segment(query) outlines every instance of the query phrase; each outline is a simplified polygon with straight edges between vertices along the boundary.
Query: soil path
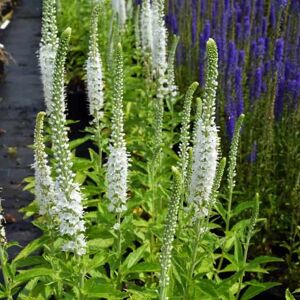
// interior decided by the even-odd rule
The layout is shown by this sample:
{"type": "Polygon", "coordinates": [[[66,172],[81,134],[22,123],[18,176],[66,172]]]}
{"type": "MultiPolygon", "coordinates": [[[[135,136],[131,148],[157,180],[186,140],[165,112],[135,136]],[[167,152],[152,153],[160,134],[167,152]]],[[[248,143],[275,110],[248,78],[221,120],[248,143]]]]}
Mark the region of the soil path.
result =
{"type": "MultiPolygon", "coordinates": [[[[9,241],[17,241],[23,246],[33,239],[39,234],[38,230],[31,225],[30,220],[24,220],[18,210],[22,207],[26,206],[32,199],[32,195],[22,190],[23,186],[22,182],[25,177],[33,174],[31,167],[33,160],[33,155],[32,150],[27,146],[33,144],[33,134],[35,119],[37,112],[43,109],[42,93],[42,89],[36,53],[37,51],[40,37],[41,17],[41,0],[23,0],[15,10],[15,14],[11,23],[0,38],[6,49],[11,55],[15,62],[8,65],[5,69],[5,81],[0,83],[0,153],[0,185],[3,189],[0,195],[4,200],[3,205],[5,213],[8,214],[6,227],[7,235],[9,241]]],[[[14,256],[19,248],[13,247],[10,254],[14,256]]]]}

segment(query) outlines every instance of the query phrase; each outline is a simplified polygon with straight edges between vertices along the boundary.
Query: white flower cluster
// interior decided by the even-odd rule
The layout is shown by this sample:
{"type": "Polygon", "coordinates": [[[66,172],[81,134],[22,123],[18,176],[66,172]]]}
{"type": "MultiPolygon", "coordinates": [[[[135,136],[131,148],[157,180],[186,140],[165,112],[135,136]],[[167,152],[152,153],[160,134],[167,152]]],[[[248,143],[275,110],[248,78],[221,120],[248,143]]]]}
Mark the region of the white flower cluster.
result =
{"type": "Polygon", "coordinates": [[[96,57],[89,57],[87,61],[87,85],[89,104],[89,109],[90,115],[94,116],[94,120],[99,121],[103,116],[104,95],[103,92],[102,69],[102,65],[100,55],[96,57]]]}
{"type": "MultiPolygon", "coordinates": [[[[75,237],[63,246],[63,251],[73,251],[80,255],[85,254],[85,244],[83,232],[84,232],[84,223],[81,217],[83,214],[83,209],[81,204],[82,198],[80,191],[79,186],[75,184],[68,184],[66,191],[70,191],[68,195],[60,189],[60,183],[63,184],[63,177],[59,168],[57,169],[58,177],[55,185],[51,175],[51,170],[47,162],[48,161],[43,140],[43,123],[45,114],[44,112],[40,112],[37,117],[35,133],[34,150],[35,161],[33,165],[35,169],[35,191],[36,199],[39,205],[41,215],[48,214],[51,225],[58,226],[58,229],[61,236],[75,237]]],[[[61,154],[56,156],[57,160],[60,156],[61,154]]]]}
{"type": "Polygon", "coordinates": [[[160,4],[159,0],[154,0],[152,5],[153,13],[153,20],[152,18],[153,26],[153,43],[152,62],[154,71],[158,74],[159,77],[163,76],[166,73],[168,65],[167,62],[167,29],[165,25],[164,16],[164,9],[160,4]]]}
{"type": "Polygon", "coordinates": [[[72,189],[69,195],[62,191],[57,182],[56,186],[56,190],[57,204],[55,210],[59,220],[59,231],[62,236],[67,236],[73,238],[65,243],[62,248],[63,251],[72,251],[80,255],[85,254],[86,250],[86,243],[85,238],[83,233],[85,230],[85,226],[84,222],[82,218],[83,214],[82,199],[82,195],[80,189],[78,185],[74,183],[70,185],[72,189]]]}
{"type": "Polygon", "coordinates": [[[33,166],[35,170],[35,192],[36,200],[39,206],[39,213],[42,215],[48,214],[53,217],[53,213],[52,209],[55,202],[54,189],[54,183],[51,177],[50,172],[50,167],[47,165],[45,165],[46,161],[46,155],[44,158],[44,162],[40,162],[36,161],[33,166]]]}
{"type": "Polygon", "coordinates": [[[62,248],[66,251],[72,251],[78,255],[85,254],[85,243],[84,234],[85,228],[83,218],[82,195],[79,187],[74,181],[75,175],[72,169],[72,161],[66,124],[64,90],[64,67],[71,31],[70,27],[63,32],[59,46],[56,60],[53,84],[52,110],[49,119],[52,132],[52,147],[54,155],[54,162],[55,170],[57,175],[55,189],[57,199],[56,202],[56,212],[59,217],[59,233],[68,240],[67,244],[62,248]]]}
{"type": "Polygon", "coordinates": [[[219,139],[215,122],[215,106],[217,85],[218,67],[218,56],[217,47],[215,41],[210,38],[207,43],[207,47],[208,65],[204,99],[203,100],[203,112],[201,117],[197,121],[194,134],[194,141],[192,164],[192,173],[190,181],[188,202],[194,206],[195,210],[194,220],[208,215],[209,213],[210,201],[212,198],[212,190],[216,174],[218,162],[218,157],[219,139]]]}
{"type": "Polygon", "coordinates": [[[219,140],[216,125],[206,124],[201,119],[197,121],[196,139],[193,150],[192,173],[189,191],[189,196],[188,201],[195,204],[195,217],[204,217],[209,214],[208,207],[217,167],[218,155],[218,150],[219,140]]]}
{"type": "Polygon", "coordinates": [[[115,13],[117,14],[120,26],[124,26],[126,21],[127,16],[126,15],[126,7],[125,0],[112,0],[112,7],[115,13]]]}
{"type": "MultiPolygon", "coordinates": [[[[54,183],[51,177],[50,167],[47,165],[46,154],[41,162],[41,158],[37,158],[33,166],[35,171],[35,198],[38,203],[39,207],[39,213],[42,215],[48,214],[50,216],[54,218],[55,214],[53,210],[56,202],[56,198],[54,188],[54,183]]],[[[37,150],[40,151],[42,150],[37,150]]]]}
{"type": "Polygon", "coordinates": [[[163,7],[159,0],[153,0],[152,2],[149,0],[144,0],[142,4],[140,19],[141,24],[140,27],[141,35],[142,49],[144,54],[150,55],[152,62],[153,70],[156,76],[160,78],[164,76],[166,72],[168,66],[167,61],[167,30],[165,25],[163,7]]]}
{"type": "Polygon", "coordinates": [[[110,212],[120,213],[125,212],[127,209],[126,203],[127,199],[127,187],[128,165],[128,155],[125,147],[117,148],[110,145],[110,153],[107,164],[107,177],[109,189],[108,190],[108,198],[111,202],[108,208],[110,212]]]}
{"type": "Polygon", "coordinates": [[[40,45],[39,54],[39,59],[41,71],[42,80],[43,84],[44,97],[46,108],[48,113],[50,113],[51,109],[52,91],[53,75],[54,71],[55,60],[57,49],[54,45],[47,44],[45,45],[40,45]]]}
{"type": "Polygon", "coordinates": [[[141,23],[139,29],[140,27],[142,50],[144,54],[148,53],[152,54],[153,48],[153,40],[152,17],[153,19],[152,13],[153,15],[150,1],[146,0],[142,1],[142,6],[140,14],[141,23]]]}
{"type": "Polygon", "coordinates": [[[39,205],[39,211],[41,215],[47,214],[53,218],[55,214],[53,210],[56,204],[56,200],[54,186],[54,182],[51,176],[51,170],[48,164],[48,158],[46,153],[44,144],[43,139],[43,125],[45,113],[44,112],[40,112],[37,117],[36,123],[34,143],[34,161],[33,167],[35,171],[35,194],[36,200],[39,205]]]}
{"type": "MultiPolygon", "coordinates": [[[[174,76],[173,68],[168,67],[167,52],[167,30],[164,18],[164,2],[159,0],[143,0],[140,15],[140,26],[135,29],[139,30],[141,35],[142,53],[144,56],[144,60],[152,66],[152,76],[156,79],[157,89],[156,94],[157,98],[154,109],[155,121],[154,127],[155,131],[155,137],[154,139],[156,148],[155,153],[160,153],[162,141],[162,129],[163,125],[164,103],[165,99],[171,98],[171,101],[177,94],[177,89],[174,76]]],[[[173,56],[171,55],[170,63],[174,62],[173,56]]]]}
{"type": "Polygon", "coordinates": [[[57,29],[56,20],[56,0],[44,0],[43,3],[42,33],[42,35],[39,52],[39,61],[41,72],[43,86],[45,103],[47,111],[47,113],[50,113],[51,109],[52,92],[53,80],[53,76],[55,63],[55,59],[57,51],[58,45],[57,29]]]}
{"type": "MultiPolygon", "coordinates": [[[[113,85],[114,91],[113,98],[112,121],[112,130],[110,152],[107,164],[107,175],[108,189],[107,196],[110,201],[109,210],[120,215],[122,212],[126,211],[127,189],[128,161],[128,155],[126,151],[126,143],[124,138],[123,101],[123,58],[121,45],[119,44],[115,52],[114,67],[114,81],[113,85]]],[[[121,224],[115,224],[114,229],[119,228],[121,224]]]]}
{"type": "Polygon", "coordinates": [[[93,12],[91,22],[91,30],[89,48],[88,58],[86,66],[87,80],[87,87],[89,103],[89,107],[90,115],[92,115],[96,123],[99,123],[103,115],[104,97],[103,90],[104,86],[103,84],[102,63],[99,51],[98,44],[98,24],[99,6],[96,6],[93,12]]]}

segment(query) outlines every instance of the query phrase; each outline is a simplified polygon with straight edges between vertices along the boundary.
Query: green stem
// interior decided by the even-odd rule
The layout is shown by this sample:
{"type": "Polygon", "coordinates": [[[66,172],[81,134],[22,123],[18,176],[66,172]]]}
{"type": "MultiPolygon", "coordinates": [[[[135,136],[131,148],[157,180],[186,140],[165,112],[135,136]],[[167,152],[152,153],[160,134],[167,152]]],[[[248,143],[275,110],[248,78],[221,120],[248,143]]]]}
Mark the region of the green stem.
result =
{"type": "MultiPolygon", "coordinates": [[[[48,247],[44,248],[45,253],[49,255],[49,257],[54,258],[56,258],[56,253],[54,245],[55,240],[54,229],[54,224],[51,219],[50,216],[47,216],[47,220],[49,223],[49,225],[46,224],[47,230],[46,236],[48,232],[48,234],[50,247],[48,247]]],[[[62,295],[61,291],[62,291],[61,285],[58,281],[54,283],[54,293],[58,300],[59,298],[63,296],[62,295]]],[[[54,274],[58,274],[60,271],[61,270],[57,269],[57,264],[52,262],[55,260],[51,259],[49,261],[54,274]]]]}
{"type": "Polygon", "coordinates": [[[95,139],[96,137],[96,143],[98,148],[99,160],[98,165],[100,170],[102,167],[102,152],[101,135],[101,131],[102,129],[100,124],[98,120],[97,122],[95,130],[96,129],[95,139]]]}
{"type": "Polygon", "coordinates": [[[197,220],[196,229],[196,236],[192,249],[193,249],[193,253],[190,267],[188,271],[188,277],[184,295],[184,299],[187,300],[193,299],[192,298],[189,292],[189,288],[190,288],[194,273],[196,265],[197,256],[198,252],[197,250],[198,250],[199,243],[201,239],[201,230],[202,224],[201,220],[197,220]]]}
{"type": "MultiPolygon", "coordinates": [[[[244,268],[247,262],[248,251],[250,243],[251,237],[252,236],[248,235],[245,247],[243,263],[243,266],[244,268]]],[[[241,293],[242,284],[245,273],[245,271],[243,271],[240,277],[239,282],[238,289],[236,297],[236,299],[239,299],[240,291],[241,293]]]]}
{"type": "MultiPolygon", "coordinates": [[[[229,193],[228,204],[226,217],[225,224],[225,233],[226,235],[229,230],[230,226],[231,215],[232,207],[232,202],[233,188],[233,184],[230,184],[229,193]]],[[[217,268],[217,274],[220,271],[223,263],[224,258],[224,254],[223,251],[217,268]]]]}
{"type": "Polygon", "coordinates": [[[167,293],[167,286],[162,286],[160,289],[159,300],[168,300],[167,293]]]}
{"type": "Polygon", "coordinates": [[[121,269],[122,259],[122,243],[121,226],[121,213],[119,213],[117,217],[117,222],[119,225],[120,226],[117,233],[118,233],[117,235],[118,239],[117,244],[117,253],[118,265],[118,269],[117,284],[120,289],[121,289],[122,279],[121,269]]]}
{"type": "MultiPolygon", "coordinates": [[[[157,208],[156,208],[155,189],[155,170],[153,161],[149,167],[149,187],[151,190],[151,200],[150,198],[151,204],[151,215],[152,225],[154,225],[156,221],[156,214],[157,208]]],[[[154,261],[155,257],[154,259],[155,238],[153,233],[151,229],[150,246],[150,255],[151,261],[154,261]]]]}
{"type": "Polygon", "coordinates": [[[78,258],[80,259],[82,267],[81,272],[80,290],[80,298],[81,300],[85,300],[86,298],[83,292],[85,285],[85,278],[86,272],[83,260],[83,257],[78,258]]]}

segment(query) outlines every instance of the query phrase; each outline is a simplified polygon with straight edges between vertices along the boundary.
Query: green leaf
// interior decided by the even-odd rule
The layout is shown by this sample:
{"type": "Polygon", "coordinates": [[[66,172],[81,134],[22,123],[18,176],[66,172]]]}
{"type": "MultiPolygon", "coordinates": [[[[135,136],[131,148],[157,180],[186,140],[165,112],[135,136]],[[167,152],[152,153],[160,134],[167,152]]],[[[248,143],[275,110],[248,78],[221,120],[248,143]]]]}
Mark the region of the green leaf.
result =
{"type": "Polygon", "coordinates": [[[280,258],[271,256],[260,256],[258,257],[253,259],[250,263],[253,264],[262,264],[272,262],[283,262],[284,260],[280,258]]]}
{"type": "Polygon", "coordinates": [[[83,293],[89,298],[101,297],[111,299],[124,299],[126,295],[126,294],[121,292],[117,290],[115,286],[110,283],[100,279],[89,279],[85,284],[84,288],[83,293]]]}
{"type": "Polygon", "coordinates": [[[247,266],[246,264],[245,271],[245,272],[258,273],[263,273],[267,274],[268,272],[267,270],[263,268],[256,264],[252,265],[250,262],[247,266]]]}
{"type": "Polygon", "coordinates": [[[133,273],[138,272],[136,273],[149,272],[160,272],[160,265],[157,263],[148,263],[144,262],[133,266],[128,270],[127,269],[127,273],[133,273]]]}
{"type": "Polygon", "coordinates": [[[172,272],[173,273],[171,273],[176,281],[176,285],[179,285],[183,287],[183,282],[182,282],[180,274],[182,274],[182,275],[186,273],[184,268],[183,270],[183,266],[185,265],[181,265],[180,261],[177,260],[174,256],[172,259],[172,269],[171,267],[172,272]]]}
{"type": "Polygon", "coordinates": [[[292,293],[300,293],[300,288],[298,288],[292,293]]]}
{"type": "Polygon", "coordinates": [[[285,294],[285,299],[288,300],[296,300],[292,294],[289,290],[290,289],[286,289],[285,294]]]}
{"type": "Polygon", "coordinates": [[[129,254],[121,266],[121,268],[125,273],[140,260],[143,256],[144,252],[148,249],[149,245],[150,244],[146,243],[140,247],[129,254]]]}
{"type": "Polygon", "coordinates": [[[30,292],[34,289],[38,282],[38,278],[33,278],[35,279],[30,280],[24,287],[21,291],[18,296],[18,299],[23,300],[29,300],[33,299],[33,298],[29,296],[30,292]]]}
{"type": "Polygon", "coordinates": [[[88,220],[89,219],[96,219],[98,215],[98,211],[88,211],[90,212],[86,212],[84,216],[84,218],[88,220]]]}
{"type": "Polygon", "coordinates": [[[80,185],[82,185],[84,182],[87,176],[81,172],[77,172],[76,174],[75,181],[77,183],[80,185]]]}
{"type": "Polygon", "coordinates": [[[245,201],[237,205],[232,211],[232,216],[238,215],[243,211],[247,209],[252,209],[254,207],[255,201],[251,200],[252,201],[245,201]]]}
{"type": "Polygon", "coordinates": [[[90,137],[91,136],[87,135],[81,138],[76,139],[72,141],[70,141],[70,150],[72,150],[76,148],[90,139],[90,137]]]}
{"type": "Polygon", "coordinates": [[[218,201],[215,205],[215,207],[217,211],[224,221],[226,220],[227,213],[222,204],[218,201]]]}
{"type": "Polygon", "coordinates": [[[33,252],[37,250],[42,247],[46,242],[47,245],[47,237],[43,236],[39,238],[38,238],[30,243],[23,249],[21,251],[13,261],[15,262],[23,258],[27,257],[33,252]]]}
{"type": "Polygon", "coordinates": [[[156,299],[158,298],[158,294],[156,290],[149,289],[145,288],[143,288],[136,286],[131,287],[127,288],[127,291],[138,298],[132,298],[135,299],[143,299],[145,300],[156,299]]]}
{"type": "Polygon", "coordinates": [[[211,299],[219,299],[219,296],[217,292],[216,287],[213,283],[213,282],[209,280],[204,280],[204,279],[197,283],[197,285],[201,290],[202,292],[211,297],[211,299]]]}
{"type": "Polygon", "coordinates": [[[233,264],[230,264],[228,265],[223,269],[219,271],[219,273],[234,272],[238,270],[238,267],[237,266],[233,264]]]}
{"type": "MultiPolygon", "coordinates": [[[[229,297],[230,295],[230,289],[236,284],[240,277],[242,272],[240,271],[236,272],[236,273],[220,282],[218,285],[217,291],[219,296],[222,295],[226,297],[229,297]]],[[[218,299],[223,299],[219,297],[218,299]]]]}
{"type": "Polygon", "coordinates": [[[22,268],[30,266],[39,265],[37,264],[41,264],[46,261],[40,256],[30,256],[32,257],[27,257],[21,258],[16,261],[15,262],[15,266],[18,268],[22,268]]]}
{"type": "Polygon", "coordinates": [[[243,267],[244,262],[243,249],[240,241],[238,237],[236,236],[235,235],[234,246],[234,255],[236,262],[240,268],[243,267]]]}
{"type": "Polygon", "coordinates": [[[98,268],[100,266],[104,265],[106,261],[107,257],[108,256],[104,253],[106,252],[101,251],[96,254],[95,255],[88,263],[87,267],[87,271],[89,271],[98,268]]]}
{"type": "Polygon", "coordinates": [[[52,277],[53,275],[53,270],[48,268],[34,268],[32,269],[20,271],[19,270],[20,274],[16,276],[14,282],[14,286],[17,286],[26,282],[36,277],[47,276],[52,277]]]}
{"type": "Polygon", "coordinates": [[[87,244],[89,248],[89,251],[92,252],[98,251],[100,249],[107,248],[113,245],[114,241],[114,239],[112,238],[107,238],[103,239],[101,238],[97,238],[95,239],[89,240],[87,244]]]}
{"type": "Polygon", "coordinates": [[[37,202],[37,201],[33,200],[35,201],[33,201],[27,206],[21,209],[20,208],[20,212],[24,213],[24,218],[28,218],[35,214],[37,214],[39,211],[39,206],[37,202]]]}
{"type": "Polygon", "coordinates": [[[257,295],[275,286],[277,286],[281,284],[270,282],[263,283],[255,282],[250,282],[247,284],[251,284],[251,286],[247,288],[247,289],[243,295],[242,294],[241,300],[248,300],[252,299],[257,295]]]}

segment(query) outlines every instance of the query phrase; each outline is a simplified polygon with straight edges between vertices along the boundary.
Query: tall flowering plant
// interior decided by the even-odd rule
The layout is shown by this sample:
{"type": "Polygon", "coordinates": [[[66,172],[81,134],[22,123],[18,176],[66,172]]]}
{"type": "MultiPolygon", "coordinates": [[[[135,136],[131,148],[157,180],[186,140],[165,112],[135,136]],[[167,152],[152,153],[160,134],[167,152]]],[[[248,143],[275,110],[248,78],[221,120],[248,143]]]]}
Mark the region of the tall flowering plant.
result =
{"type": "Polygon", "coordinates": [[[43,15],[42,30],[42,34],[39,51],[39,62],[41,70],[42,79],[44,94],[44,98],[48,114],[51,110],[52,90],[53,84],[53,79],[55,60],[56,55],[58,46],[58,32],[56,18],[56,1],[51,0],[43,1],[43,15]]]}
{"type": "Polygon", "coordinates": [[[107,164],[107,173],[108,191],[107,196],[110,201],[109,207],[109,211],[116,213],[118,216],[118,220],[114,227],[117,231],[120,228],[121,214],[127,210],[126,202],[127,200],[127,187],[128,165],[128,154],[126,148],[126,144],[124,136],[123,106],[123,62],[122,49],[119,43],[115,53],[114,70],[114,86],[112,120],[112,126],[111,143],[109,149],[110,151],[107,164]]]}
{"type": "Polygon", "coordinates": [[[99,123],[103,116],[104,96],[103,69],[101,57],[99,52],[98,41],[98,22],[100,7],[100,5],[96,5],[93,10],[91,19],[90,32],[90,37],[88,58],[86,63],[87,83],[87,88],[89,104],[89,113],[93,118],[99,130],[99,123]]]}
{"type": "Polygon", "coordinates": [[[53,82],[53,92],[51,106],[51,113],[49,117],[49,123],[51,127],[52,147],[55,162],[54,166],[56,174],[55,193],[57,198],[56,203],[56,208],[60,224],[58,229],[61,236],[66,237],[66,241],[63,247],[63,251],[72,251],[79,255],[84,255],[86,246],[84,234],[85,228],[83,217],[83,208],[82,203],[83,197],[81,193],[79,185],[75,181],[75,175],[72,169],[73,164],[70,151],[66,125],[64,90],[64,65],[71,33],[71,29],[67,28],[63,33],[60,41],[55,63],[55,68],[53,82]]]}

